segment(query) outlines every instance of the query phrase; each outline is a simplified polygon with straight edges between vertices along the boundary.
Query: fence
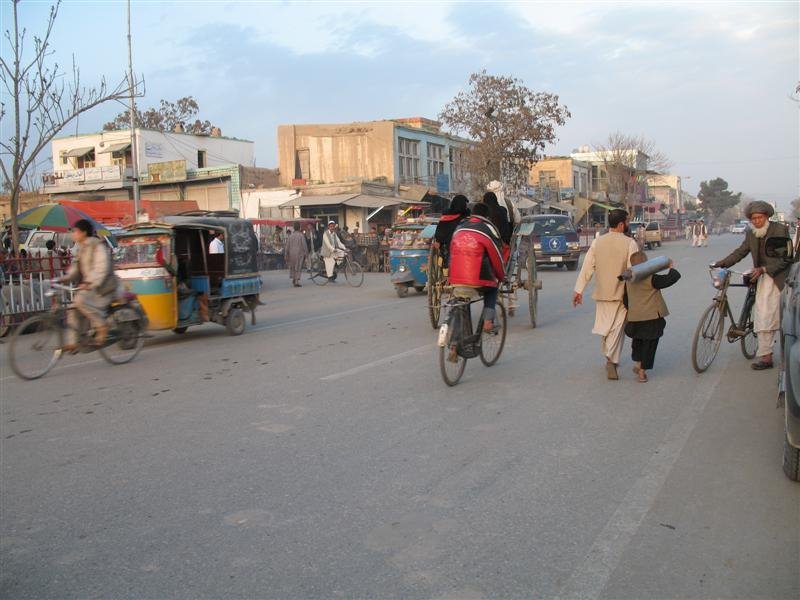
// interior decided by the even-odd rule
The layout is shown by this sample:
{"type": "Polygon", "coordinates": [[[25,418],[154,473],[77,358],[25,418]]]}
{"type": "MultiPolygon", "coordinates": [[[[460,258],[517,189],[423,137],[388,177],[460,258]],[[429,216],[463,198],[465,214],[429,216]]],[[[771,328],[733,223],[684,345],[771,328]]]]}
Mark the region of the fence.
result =
{"type": "Polygon", "coordinates": [[[33,314],[48,310],[50,306],[50,298],[46,295],[50,288],[50,281],[63,275],[70,266],[72,256],[56,256],[24,258],[7,258],[0,260],[0,267],[2,271],[2,282],[0,286],[0,333],[4,333],[33,314]]]}

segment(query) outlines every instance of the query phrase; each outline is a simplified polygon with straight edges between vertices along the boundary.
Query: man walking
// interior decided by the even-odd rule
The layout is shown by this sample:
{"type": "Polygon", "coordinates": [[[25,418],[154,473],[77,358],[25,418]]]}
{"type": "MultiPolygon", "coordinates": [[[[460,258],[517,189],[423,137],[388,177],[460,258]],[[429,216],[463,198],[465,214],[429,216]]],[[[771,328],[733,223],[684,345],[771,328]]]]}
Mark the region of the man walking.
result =
{"type": "Polygon", "coordinates": [[[745,213],[751,224],[741,245],[725,258],[716,262],[712,266],[727,268],[732,266],[750,254],[754,264],[751,279],[757,280],[754,326],[758,344],[757,359],[751,366],[755,371],[773,368],[773,346],[776,334],[780,327],[780,297],[790,265],[780,258],[769,258],[765,251],[766,243],[769,238],[789,238],[788,226],[768,220],[775,212],[771,205],[762,201],[754,201],[746,206],[745,213]]]}
{"type": "Polygon", "coordinates": [[[284,256],[289,272],[294,287],[302,287],[299,282],[304,263],[308,255],[308,249],[305,235],[300,231],[300,222],[296,222],[292,226],[293,230],[286,240],[284,250],[284,256]]]}
{"type": "Polygon", "coordinates": [[[638,251],[637,243],[626,235],[628,213],[624,210],[616,209],[609,212],[608,217],[609,231],[593,241],[586,255],[574,289],[573,306],[582,305],[584,289],[595,275],[595,284],[592,296],[596,304],[595,324],[591,332],[602,337],[601,349],[606,359],[606,373],[609,380],[619,379],[617,372],[624,340],[624,328],[627,312],[623,303],[624,283],[617,278],[624,270],[630,267],[630,257],[638,251]]]}

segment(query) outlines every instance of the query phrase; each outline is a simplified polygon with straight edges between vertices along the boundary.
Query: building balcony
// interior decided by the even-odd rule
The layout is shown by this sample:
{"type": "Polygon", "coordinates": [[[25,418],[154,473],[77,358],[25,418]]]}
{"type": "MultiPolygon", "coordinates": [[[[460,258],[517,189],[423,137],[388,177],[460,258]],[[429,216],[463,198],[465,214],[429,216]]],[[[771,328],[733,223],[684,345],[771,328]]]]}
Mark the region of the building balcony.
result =
{"type": "Polygon", "coordinates": [[[107,189],[115,187],[124,187],[131,184],[133,173],[132,168],[119,165],[92,167],[58,171],[47,173],[42,176],[43,188],[43,193],[52,193],[99,189],[107,189]]]}

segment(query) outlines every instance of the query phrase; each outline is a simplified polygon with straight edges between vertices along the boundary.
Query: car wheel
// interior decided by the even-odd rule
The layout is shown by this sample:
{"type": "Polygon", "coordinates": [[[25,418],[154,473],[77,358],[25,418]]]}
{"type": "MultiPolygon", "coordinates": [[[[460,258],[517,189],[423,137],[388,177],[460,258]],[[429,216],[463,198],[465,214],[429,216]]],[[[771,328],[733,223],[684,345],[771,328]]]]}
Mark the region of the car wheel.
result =
{"type": "Polygon", "coordinates": [[[783,469],[786,476],[793,481],[800,481],[800,448],[797,448],[791,445],[788,438],[788,434],[785,434],[784,444],[783,465],[783,469]]]}

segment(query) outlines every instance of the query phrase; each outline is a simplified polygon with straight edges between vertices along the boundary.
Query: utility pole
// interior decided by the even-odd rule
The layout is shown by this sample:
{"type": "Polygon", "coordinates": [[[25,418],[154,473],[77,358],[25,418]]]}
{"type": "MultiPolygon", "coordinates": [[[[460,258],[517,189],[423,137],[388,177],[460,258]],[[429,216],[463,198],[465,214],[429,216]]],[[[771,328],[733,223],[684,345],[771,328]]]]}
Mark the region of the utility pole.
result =
{"type": "Polygon", "coordinates": [[[136,87],[134,77],[132,63],[131,20],[131,1],[127,0],[127,21],[128,31],[127,35],[128,49],[128,79],[130,95],[129,109],[130,113],[132,166],[133,173],[132,182],[133,186],[134,222],[138,222],[140,206],[139,171],[138,148],[136,134],[137,116],[135,101],[135,91],[136,87]]]}

